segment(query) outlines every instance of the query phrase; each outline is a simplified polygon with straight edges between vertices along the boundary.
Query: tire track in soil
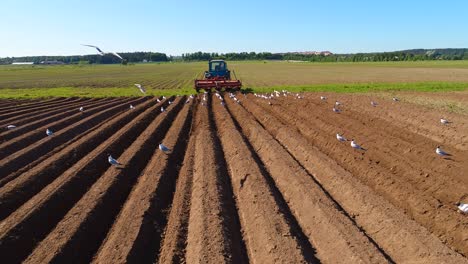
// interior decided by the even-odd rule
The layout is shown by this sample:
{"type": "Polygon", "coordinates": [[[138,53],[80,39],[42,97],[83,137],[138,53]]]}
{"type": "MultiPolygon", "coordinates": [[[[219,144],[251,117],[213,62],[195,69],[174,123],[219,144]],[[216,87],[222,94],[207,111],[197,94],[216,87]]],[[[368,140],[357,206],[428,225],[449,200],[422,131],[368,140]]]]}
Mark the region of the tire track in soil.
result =
{"type": "Polygon", "coordinates": [[[248,263],[248,258],[241,232],[239,221],[231,189],[226,165],[219,140],[215,136],[216,128],[211,113],[211,96],[208,96],[208,105],[199,105],[195,123],[197,129],[195,135],[195,154],[193,183],[185,260],[189,263],[199,262],[210,263],[248,263]]]}
{"type": "MultiPolygon", "coordinates": [[[[324,137],[324,135],[334,135],[339,129],[336,124],[347,126],[351,123],[355,125],[359,123],[352,120],[354,115],[339,117],[333,113],[326,113],[317,108],[315,112],[306,114],[299,112],[295,112],[281,105],[281,112],[276,107],[270,108],[283,120],[290,120],[294,117],[298,117],[299,121],[290,121],[292,125],[301,127],[301,132],[305,135],[325,153],[340,163],[342,167],[349,171],[376,192],[384,197],[397,207],[403,208],[406,214],[436,235],[452,249],[466,256],[468,251],[466,240],[468,236],[468,219],[458,213],[452,204],[466,192],[454,183],[452,177],[434,177],[427,174],[416,172],[405,174],[407,170],[411,171],[410,167],[402,165],[407,162],[398,163],[390,150],[380,155],[378,150],[391,143],[385,143],[386,136],[364,132],[366,128],[359,125],[349,130],[359,134],[367,133],[367,138],[377,137],[374,141],[376,145],[367,151],[366,155],[358,154],[347,146],[337,143],[336,139],[324,137]],[[335,123],[325,121],[335,119],[335,123]],[[439,186],[452,186],[453,187],[443,188],[439,186]],[[394,166],[400,170],[395,171],[394,166]],[[313,118],[314,122],[308,121],[313,118]],[[388,157],[392,157],[387,162],[388,157]],[[391,164],[385,167],[387,163],[391,164]],[[393,167],[389,166],[393,163],[393,167]]],[[[419,166],[431,168],[434,162],[419,166]]],[[[412,166],[417,166],[417,162],[413,162],[412,166]]],[[[422,156],[421,161],[428,160],[422,156]]]]}
{"type": "Polygon", "coordinates": [[[20,135],[47,124],[61,119],[66,117],[72,114],[79,112],[79,107],[82,106],[88,109],[97,106],[106,101],[94,99],[80,103],[69,105],[59,108],[54,108],[53,110],[41,115],[39,114],[32,117],[20,120],[20,122],[13,122],[17,127],[12,130],[8,130],[0,134],[0,142],[4,142],[20,135]]]}
{"type": "Polygon", "coordinates": [[[186,148],[192,122],[192,102],[184,106],[175,119],[162,142],[173,150],[168,154],[156,149],[132,190],[96,256],[93,262],[98,263],[110,262],[115,263],[154,263],[157,259],[163,233],[167,223],[167,214],[172,202],[177,179],[186,148]]]}
{"type": "MultiPolygon", "coordinates": [[[[53,182],[17,210],[0,224],[0,241],[2,241],[0,248],[0,253],[13,261],[20,261],[28,256],[35,245],[43,239],[86,192],[89,188],[109,167],[107,160],[106,152],[111,153],[117,157],[140,135],[159,113],[160,103],[150,107],[132,121],[123,127],[95,149],[71,167],[53,182]],[[28,241],[24,238],[30,238],[28,241]]],[[[36,180],[33,173],[31,180],[36,180]]]]}
{"type": "MultiPolygon", "coordinates": [[[[53,136],[49,137],[44,133],[45,137],[26,148],[12,154],[0,161],[0,169],[7,175],[14,172],[24,166],[31,163],[31,161],[37,162],[37,158],[43,159],[53,154],[59,149],[54,149],[58,147],[61,149],[72,143],[92,131],[93,128],[103,124],[108,120],[117,115],[129,107],[124,103],[120,104],[90,116],[70,125],[59,131],[55,132],[53,136]]],[[[130,101],[130,103],[137,104],[141,103],[147,100],[149,98],[143,98],[130,101]]]]}
{"type": "Polygon", "coordinates": [[[68,98],[58,103],[56,102],[49,103],[45,103],[37,107],[34,107],[29,109],[14,111],[16,110],[12,110],[2,114],[0,114],[0,119],[6,119],[12,117],[23,115],[23,116],[26,114],[35,115],[38,111],[43,110],[48,110],[51,106],[54,107],[59,107],[65,105],[69,105],[69,104],[81,102],[87,100],[86,98],[68,98]]]}
{"type": "Polygon", "coordinates": [[[122,169],[110,167],[93,185],[65,216],[45,239],[41,241],[24,263],[42,263],[46,262],[63,263],[72,258],[75,262],[86,263],[90,262],[107,234],[131,190],[150,158],[155,149],[166,133],[175,117],[183,106],[182,101],[178,98],[167,110],[166,114],[158,115],[152,122],[124,152],[118,158],[121,163],[126,164],[122,169]]]}
{"type": "Polygon", "coordinates": [[[121,105],[121,106],[130,99],[124,99],[117,101],[103,104],[93,109],[86,112],[87,114],[77,113],[61,120],[58,120],[36,129],[11,140],[4,142],[0,143],[0,159],[3,159],[16,152],[21,150],[38,141],[48,137],[45,133],[47,127],[56,133],[61,130],[65,129],[70,126],[73,126],[77,122],[81,122],[85,119],[88,119],[96,116],[102,113],[104,109],[121,105]]]}
{"type": "Polygon", "coordinates": [[[236,120],[243,120],[239,123],[244,134],[255,149],[262,162],[266,165],[269,173],[288,204],[291,211],[312,245],[317,249],[317,257],[323,262],[337,263],[348,262],[384,263],[389,262],[379,250],[343,212],[338,209],[336,205],[304,169],[247,111],[240,106],[228,100],[227,105],[236,120]]]}
{"type": "Polygon", "coordinates": [[[259,158],[255,156],[249,143],[242,136],[240,131],[235,124],[230,113],[220,104],[215,103],[213,109],[216,125],[226,159],[238,207],[242,227],[250,260],[255,263],[320,263],[314,256],[315,251],[308,242],[304,234],[297,235],[298,228],[289,226],[291,215],[289,209],[280,208],[275,201],[280,200],[281,207],[286,204],[277,190],[271,191],[271,182],[267,181],[272,177],[267,175],[259,158]]]}
{"type": "Polygon", "coordinates": [[[26,172],[18,175],[14,173],[0,180],[0,184],[3,186],[0,190],[0,220],[6,217],[25,202],[69,168],[79,161],[102,143],[122,134],[122,138],[127,132],[121,128],[137,131],[136,133],[143,131],[144,124],[149,124],[150,120],[155,117],[157,112],[150,114],[152,110],[158,110],[160,106],[165,104],[157,104],[155,99],[146,102],[134,110],[125,112],[106,123],[99,129],[92,131],[86,136],[71,144],[56,154],[51,156],[35,166],[25,168],[26,172]],[[136,125],[124,126],[133,120],[137,120],[136,125]]]}
{"type": "Polygon", "coordinates": [[[259,106],[252,102],[246,102],[242,105],[261,122],[264,127],[303,165],[337,202],[375,242],[379,246],[388,253],[396,263],[413,263],[417,262],[430,263],[465,263],[466,259],[447,247],[425,229],[414,221],[409,219],[406,215],[372,190],[360,182],[349,172],[345,170],[332,159],[318,150],[299,132],[303,129],[296,131],[290,127],[300,126],[298,122],[293,126],[269,114],[268,107],[259,106]],[[405,241],[404,245],[401,241],[405,241]]]}

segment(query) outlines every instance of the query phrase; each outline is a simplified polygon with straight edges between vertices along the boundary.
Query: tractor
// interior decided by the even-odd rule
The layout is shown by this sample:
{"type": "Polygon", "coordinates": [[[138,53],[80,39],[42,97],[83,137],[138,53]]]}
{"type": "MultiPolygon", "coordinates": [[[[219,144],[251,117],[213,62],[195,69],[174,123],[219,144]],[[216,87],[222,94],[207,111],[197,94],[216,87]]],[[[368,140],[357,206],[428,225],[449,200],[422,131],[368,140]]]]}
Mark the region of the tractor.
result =
{"type": "Polygon", "coordinates": [[[204,75],[204,79],[199,79],[195,80],[195,88],[198,94],[201,88],[207,91],[211,91],[212,88],[220,92],[223,88],[227,91],[237,91],[241,89],[242,84],[240,80],[231,80],[231,71],[227,67],[227,63],[223,60],[210,60],[209,63],[208,71],[205,71],[204,75]]]}

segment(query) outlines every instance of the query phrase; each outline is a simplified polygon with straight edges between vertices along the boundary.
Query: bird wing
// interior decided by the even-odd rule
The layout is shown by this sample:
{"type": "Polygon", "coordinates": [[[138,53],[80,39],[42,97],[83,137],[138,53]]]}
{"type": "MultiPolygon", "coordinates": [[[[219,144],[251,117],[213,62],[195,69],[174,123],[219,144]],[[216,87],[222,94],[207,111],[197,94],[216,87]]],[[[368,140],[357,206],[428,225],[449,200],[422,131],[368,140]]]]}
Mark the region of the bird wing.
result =
{"type": "Polygon", "coordinates": [[[121,59],[122,61],[123,59],[118,53],[114,52],[111,53],[111,54],[121,59]]]}
{"type": "Polygon", "coordinates": [[[83,44],[81,45],[85,46],[92,47],[96,49],[101,53],[105,53],[98,47],[93,45],[83,44]]]}

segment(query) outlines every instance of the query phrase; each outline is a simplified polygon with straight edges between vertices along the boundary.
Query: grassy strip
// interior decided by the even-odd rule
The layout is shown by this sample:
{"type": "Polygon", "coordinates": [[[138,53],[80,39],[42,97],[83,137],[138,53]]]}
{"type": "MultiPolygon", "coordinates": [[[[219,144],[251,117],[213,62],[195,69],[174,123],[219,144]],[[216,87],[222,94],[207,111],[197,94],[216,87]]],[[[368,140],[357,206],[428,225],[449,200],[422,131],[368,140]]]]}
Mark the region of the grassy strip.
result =
{"type": "MultiPolygon", "coordinates": [[[[365,83],[343,84],[320,84],[312,85],[260,87],[246,88],[247,91],[260,93],[267,92],[271,92],[275,90],[287,90],[291,92],[322,92],[355,93],[377,92],[386,91],[408,91],[431,92],[456,91],[462,91],[468,89],[468,83],[446,82],[419,82],[417,83],[365,83]]],[[[129,97],[142,95],[136,87],[108,88],[93,88],[63,87],[57,88],[29,88],[7,89],[0,89],[0,98],[16,98],[20,99],[35,98],[60,97],[118,97],[125,96],[129,97]]],[[[194,89],[190,88],[183,88],[181,89],[171,89],[151,90],[147,91],[148,95],[166,96],[175,95],[186,95],[195,93],[194,89]]]]}

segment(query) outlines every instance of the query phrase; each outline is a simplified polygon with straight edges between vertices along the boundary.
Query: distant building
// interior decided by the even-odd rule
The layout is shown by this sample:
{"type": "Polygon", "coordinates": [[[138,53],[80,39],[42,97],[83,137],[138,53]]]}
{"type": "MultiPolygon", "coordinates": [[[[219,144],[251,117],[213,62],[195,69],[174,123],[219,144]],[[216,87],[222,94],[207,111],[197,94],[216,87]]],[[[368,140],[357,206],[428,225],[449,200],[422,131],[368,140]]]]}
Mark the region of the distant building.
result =
{"type": "Polygon", "coordinates": [[[40,64],[51,65],[60,65],[65,64],[64,62],[60,61],[41,61],[40,64]]]}
{"type": "Polygon", "coordinates": [[[12,65],[32,65],[35,63],[33,62],[13,62],[12,65]]]}

